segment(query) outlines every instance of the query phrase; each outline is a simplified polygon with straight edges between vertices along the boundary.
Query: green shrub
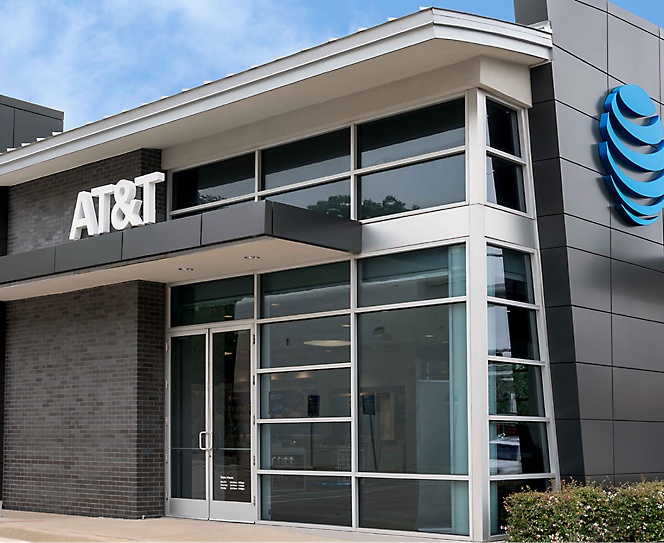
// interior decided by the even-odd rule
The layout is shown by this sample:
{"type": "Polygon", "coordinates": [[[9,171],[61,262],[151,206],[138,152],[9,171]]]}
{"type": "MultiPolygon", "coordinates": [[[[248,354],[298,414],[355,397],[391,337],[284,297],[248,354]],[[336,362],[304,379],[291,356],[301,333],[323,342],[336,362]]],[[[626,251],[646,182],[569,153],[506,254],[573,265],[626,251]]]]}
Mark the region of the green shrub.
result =
{"type": "Polygon", "coordinates": [[[575,483],[563,483],[560,490],[543,492],[528,491],[512,494],[506,498],[505,505],[508,515],[506,529],[508,541],[664,541],[664,481],[654,481],[604,488],[594,485],[581,486],[575,483]]]}

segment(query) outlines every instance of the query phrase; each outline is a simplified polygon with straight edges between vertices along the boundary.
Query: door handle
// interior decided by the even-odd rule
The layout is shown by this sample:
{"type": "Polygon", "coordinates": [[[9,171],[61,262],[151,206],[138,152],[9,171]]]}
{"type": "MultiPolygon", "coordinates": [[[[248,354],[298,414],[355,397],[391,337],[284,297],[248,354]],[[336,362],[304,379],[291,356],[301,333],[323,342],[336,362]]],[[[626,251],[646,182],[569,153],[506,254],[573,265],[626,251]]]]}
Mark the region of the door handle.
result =
{"type": "Polygon", "coordinates": [[[209,440],[205,439],[205,445],[203,445],[203,436],[209,434],[212,439],[212,435],[213,435],[211,431],[201,431],[199,434],[199,439],[198,446],[199,444],[199,449],[203,451],[208,451],[212,449],[212,444],[208,445],[208,441],[209,440]]]}

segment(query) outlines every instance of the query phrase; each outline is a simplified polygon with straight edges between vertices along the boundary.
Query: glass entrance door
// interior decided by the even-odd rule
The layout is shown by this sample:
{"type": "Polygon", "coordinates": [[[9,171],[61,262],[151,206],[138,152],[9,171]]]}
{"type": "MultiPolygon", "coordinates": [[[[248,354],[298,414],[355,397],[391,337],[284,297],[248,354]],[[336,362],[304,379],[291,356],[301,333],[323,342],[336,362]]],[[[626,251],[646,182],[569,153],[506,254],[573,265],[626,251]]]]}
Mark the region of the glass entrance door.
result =
{"type": "Polygon", "coordinates": [[[252,388],[251,383],[252,329],[210,329],[202,332],[171,337],[170,406],[170,485],[168,512],[172,516],[245,522],[254,522],[256,517],[252,468],[252,388]]]}

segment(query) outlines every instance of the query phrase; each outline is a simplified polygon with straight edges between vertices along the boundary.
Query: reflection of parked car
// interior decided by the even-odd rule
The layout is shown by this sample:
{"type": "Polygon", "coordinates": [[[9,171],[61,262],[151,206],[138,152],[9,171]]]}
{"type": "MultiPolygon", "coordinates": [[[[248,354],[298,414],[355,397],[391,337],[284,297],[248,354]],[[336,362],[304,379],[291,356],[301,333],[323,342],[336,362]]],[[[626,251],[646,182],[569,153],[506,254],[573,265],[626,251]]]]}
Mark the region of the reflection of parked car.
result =
{"type": "Polygon", "coordinates": [[[490,471],[491,475],[509,474],[517,474],[522,473],[520,442],[519,437],[511,437],[497,438],[490,441],[490,471]]]}

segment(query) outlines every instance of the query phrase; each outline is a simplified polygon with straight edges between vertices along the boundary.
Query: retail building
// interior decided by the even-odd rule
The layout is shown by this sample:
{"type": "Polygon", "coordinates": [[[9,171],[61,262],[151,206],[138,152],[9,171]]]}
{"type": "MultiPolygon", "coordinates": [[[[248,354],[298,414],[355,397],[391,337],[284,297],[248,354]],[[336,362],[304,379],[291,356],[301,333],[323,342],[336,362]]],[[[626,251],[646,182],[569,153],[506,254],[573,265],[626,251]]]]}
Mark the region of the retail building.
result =
{"type": "Polygon", "coordinates": [[[664,90],[664,31],[602,0],[515,0],[517,24],[430,8],[88,125],[0,154],[1,225],[6,234],[6,255],[0,258],[0,298],[3,302],[5,346],[3,508],[133,518],[165,515],[228,521],[303,524],[373,532],[422,533],[481,542],[501,535],[503,496],[519,487],[544,488],[561,477],[619,482],[664,474],[664,365],[664,220],[653,220],[658,212],[658,125],[664,90]],[[649,174],[635,172],[641,160],[627,152],[629,165],[607,172],[620,139],[648,163],[649,174]],[[631,181],[648,187],[645,199],[620,187],[631,181]],[[621,126],[607,128],[605,112],[621,126]]]}

